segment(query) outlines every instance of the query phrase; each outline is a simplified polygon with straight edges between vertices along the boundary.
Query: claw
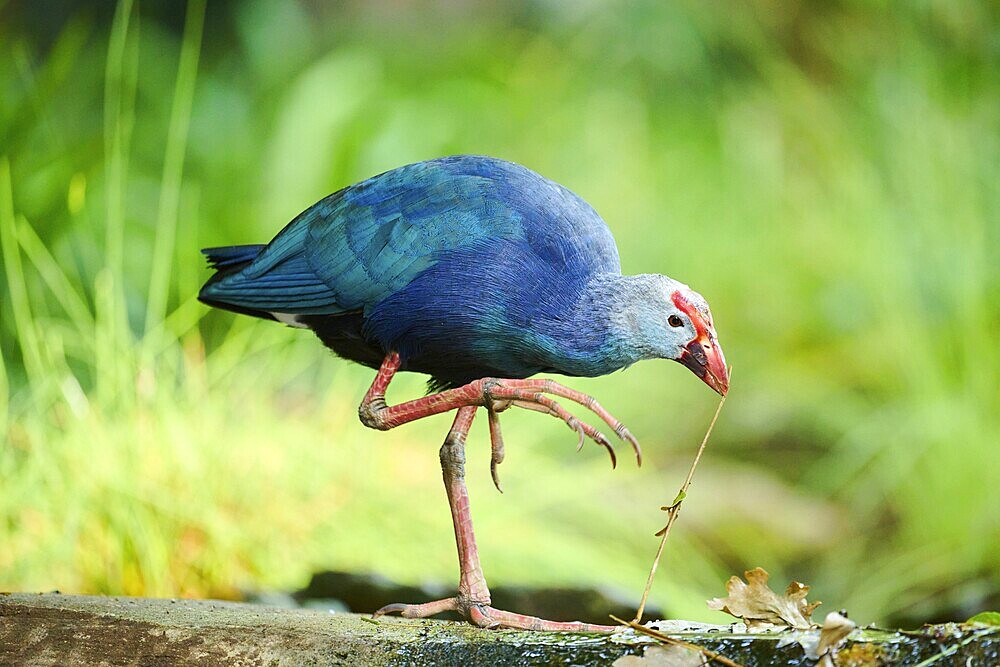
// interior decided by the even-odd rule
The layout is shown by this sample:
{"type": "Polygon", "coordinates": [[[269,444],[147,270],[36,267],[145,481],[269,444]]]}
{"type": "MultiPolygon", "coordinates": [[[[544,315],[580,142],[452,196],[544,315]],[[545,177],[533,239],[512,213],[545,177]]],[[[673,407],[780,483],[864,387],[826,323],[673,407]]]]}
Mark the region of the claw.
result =
{"type": "Polygon", "coordinates": [[[567,422],[570,428],[574,430],[578,433],[578,444],[576,450],[578,452],[582,451],[585,443],[586,433],[579,421],[574,418],[567,422]]]}
{"type": "Polygon", "coordinates": [[[498,475],[497,467],[497,463],[496,459],[492,459],[490,467],[492,480],[497,490],[502,494],[503,490],[500,483],[498,475]]]}
{"type": "Polygon", "coordinates": [[[597,443],[606,448],[611,459],[612,468],[615,469],[617,463],[615,450],[614,449],[610,442],[604,434],[598,431],[593,437],[597,443]]]}
{"type": "MultiPolygon", "coordinates": [[[[500,493],[504,493],[503,492],[498,475],[497,466],[503,462],[505,454],[504,444],[497,411],[488,408],[487,410],[491,441],[491,461],[490,466],[492,479],[495,486],[500,493]]],[[[504,407],[504,410],[512,404],[509,400],[504,407]]]]}
{"type": "Polygon", "coordinates": [[[641,467],[642,463],[642,452],[638,441],[624,424],[619,423],[619,427],[615,429],[616,435],[623,440],[628,442],[632,448],[635,454],[637,462],[637,466],[641,467]]]}

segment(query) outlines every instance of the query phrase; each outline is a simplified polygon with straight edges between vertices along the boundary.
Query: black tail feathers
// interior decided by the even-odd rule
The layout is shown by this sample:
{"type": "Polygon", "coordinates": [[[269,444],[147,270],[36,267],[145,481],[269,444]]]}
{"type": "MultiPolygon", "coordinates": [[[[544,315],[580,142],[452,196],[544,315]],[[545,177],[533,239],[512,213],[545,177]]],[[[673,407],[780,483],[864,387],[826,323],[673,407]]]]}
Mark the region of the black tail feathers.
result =
{"type": "Polygon", "coordinates": [[[244,245],[207,248],[200,250],[206,256],[211,267],[218,270],[226,269],[253,261],[267,245],[255,244],[253,245],[244,245]]]}

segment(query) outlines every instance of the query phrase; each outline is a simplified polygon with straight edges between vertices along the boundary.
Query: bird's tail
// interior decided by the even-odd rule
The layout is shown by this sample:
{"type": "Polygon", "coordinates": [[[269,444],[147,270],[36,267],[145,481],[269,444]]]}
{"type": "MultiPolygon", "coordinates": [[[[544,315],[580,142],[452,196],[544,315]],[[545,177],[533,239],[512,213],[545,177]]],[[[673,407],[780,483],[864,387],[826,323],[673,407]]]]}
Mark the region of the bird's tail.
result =
{"type": "Polygon", "coordinates": [[[207,248],[200,250],[206,256],[211,267],[217,270],[226,270],[238,267],[253,261],[266,246],[262,244],[230,246],[207,248]]]}
{"type": "Polygon", "coordinates": [[[229,303],[216,297],[214,293],[216,286],[227,277],[237,272],[255,260],[267,246],[262,244],[246,245],[205,248],[201,250],[208,260],[210,267],[218,271],[206,283],[201,289],[198,296],[199,300],[208,305],[218,308],[265,319],[276,319],[271,313],[257,309],[229,303]]]}

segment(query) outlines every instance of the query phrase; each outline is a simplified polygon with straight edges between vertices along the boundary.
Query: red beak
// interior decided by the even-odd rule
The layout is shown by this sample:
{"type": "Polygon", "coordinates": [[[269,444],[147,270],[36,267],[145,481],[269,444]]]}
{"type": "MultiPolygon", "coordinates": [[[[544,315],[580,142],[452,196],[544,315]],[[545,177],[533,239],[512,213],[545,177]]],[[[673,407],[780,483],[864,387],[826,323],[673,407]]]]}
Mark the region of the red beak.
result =
{"type": "Polygon", "coordinates": [[[706,309],[702,311],[690,303],[680,291],[675,291],[671,298],[676,307],[689,316],[695,331],[696,337],[688,343],[677,360],[688,368],[711,388],[722,396],[726,396],[729,388],[729,373],[722,349],[718,342],[711,318],[706,309]]]}
{"type": "Polygon", "coordinates": [[[678,360],[721,396],[726,396],[729,388],[729,375],[722,349],[713,331],[707,331],[689,343],[678,360]]]}

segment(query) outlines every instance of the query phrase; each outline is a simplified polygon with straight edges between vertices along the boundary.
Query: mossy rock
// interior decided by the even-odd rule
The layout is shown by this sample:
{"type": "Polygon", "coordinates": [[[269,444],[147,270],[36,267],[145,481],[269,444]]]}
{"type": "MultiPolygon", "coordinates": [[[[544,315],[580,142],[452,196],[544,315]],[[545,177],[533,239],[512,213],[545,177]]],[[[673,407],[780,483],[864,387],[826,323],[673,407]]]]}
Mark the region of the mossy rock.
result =
{"type": "MultiPolygon", "coordinates": [[[[8,594],[0,596],[0,664],[77,666],[82,665],[455,665],[610,665],[627,655],[623,662],[658,664],[655,655],[644,656],[654,641],[630,632],[605,635],[483,630],[457,622],[385,618],[374,621],[360,615],[226,602],[73,596],[55,594],[8,594]]],[[[837,665],[911,665],[941,655],[938,665],[1000,665],[1000,628],[949,625],[928,627],[914,634],[862,629],[854,632],[838,656],[837,665]]],[[[717,652],[746,667],[770,665],[813,665],[787,633],[761,635],[734,634],[729,626],[700,626],[694,630],[674,632],[684,624],[670,623],[668,634],[717,652]]]]}

